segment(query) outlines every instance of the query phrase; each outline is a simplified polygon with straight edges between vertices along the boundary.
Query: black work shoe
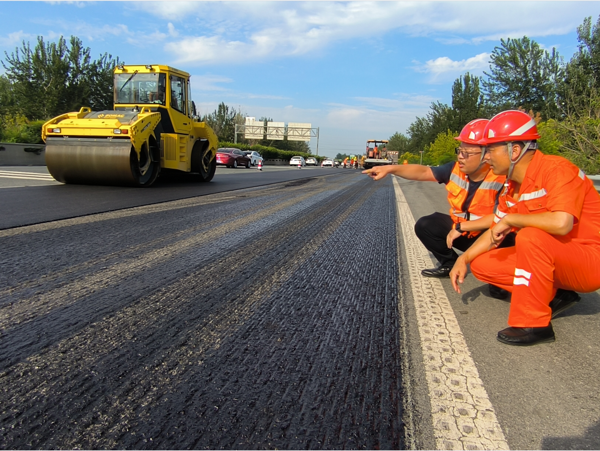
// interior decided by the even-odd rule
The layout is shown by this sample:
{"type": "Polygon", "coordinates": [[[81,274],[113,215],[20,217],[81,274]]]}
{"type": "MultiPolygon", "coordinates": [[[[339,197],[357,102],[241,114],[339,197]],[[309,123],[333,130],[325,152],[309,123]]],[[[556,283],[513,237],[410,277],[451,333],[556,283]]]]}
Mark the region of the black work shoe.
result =
{"type": "Polygon", "coordinates": [[[490,284],[488,285],[489,289],[489,292],[490,296],[496,299],[505,300],[510,294],[510,292],[494,285],[490,284]]]}
{"type": "Polygon", "coordinates": [[[539,343],[554,342],[555,340],[555,336],[551,323],[546,327],[536,327],[524,328],[510,327],[498,332],[497,340],[505,344],[523,346],[535,345],[539,343]]]}
{"type": "Polygon", "coordinates": [[[549,305],[552,310],[552,318],[554,318],[566,310],[573,306],[580,300],[580,296],[576,292],[568,290],[558,289],[555,296],[549,305]]]}
{"type": "Polygon", "coordinates": [[[421,272],[423,276],[428,277],[442,278],[449,277],[452,267],[450,266],[446,266],[442,265],[436,268],[426,269],[425,269],[421,272]]]}

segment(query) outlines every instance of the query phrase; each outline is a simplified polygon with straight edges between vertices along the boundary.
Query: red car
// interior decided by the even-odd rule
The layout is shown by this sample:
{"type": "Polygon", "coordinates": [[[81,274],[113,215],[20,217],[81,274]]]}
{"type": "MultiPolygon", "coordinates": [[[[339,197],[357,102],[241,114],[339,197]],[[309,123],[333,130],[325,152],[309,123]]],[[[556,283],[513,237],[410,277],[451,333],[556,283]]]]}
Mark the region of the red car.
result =
{"type": "Polygon", "coordinates": [[[221,165],[230,168],[236,168],[239,166],[244,166],[247,168],[251,168],[251,161],[250,157],[246,156],[241,150],[234,148],[218,148],[216,155],[216,161],[217,165],[221,165]]]}

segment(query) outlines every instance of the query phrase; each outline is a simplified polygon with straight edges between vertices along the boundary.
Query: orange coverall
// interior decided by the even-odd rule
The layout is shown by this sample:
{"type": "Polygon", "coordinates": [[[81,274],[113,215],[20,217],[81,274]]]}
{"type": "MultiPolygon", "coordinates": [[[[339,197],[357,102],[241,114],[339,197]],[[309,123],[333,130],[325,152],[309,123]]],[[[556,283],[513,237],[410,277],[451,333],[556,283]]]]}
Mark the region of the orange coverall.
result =
{"type": "Polygon", "coordinates": [[[513,198],[515,183],[511,181],[500,196],[495,219],[496,224],[505,215],[510,213],[531,214],[558,211],[566,212],[574,216],[574,228],[564,236],[553,235],[533,227],[528,227],[518,230],[515,247],[496,249],[480,255],[471,262],[471,272],[481,281],[493,284],[511,292],[512,297],[508,323],[510,327],[546,327],[550,322],[552,313],[549,305],[558,288],[580,292],[590,292],[600,289],[600,196],[593,184],[578,167],[561,157],[545,155],[537,150],[527,169],[518,198],[513,198]]]}

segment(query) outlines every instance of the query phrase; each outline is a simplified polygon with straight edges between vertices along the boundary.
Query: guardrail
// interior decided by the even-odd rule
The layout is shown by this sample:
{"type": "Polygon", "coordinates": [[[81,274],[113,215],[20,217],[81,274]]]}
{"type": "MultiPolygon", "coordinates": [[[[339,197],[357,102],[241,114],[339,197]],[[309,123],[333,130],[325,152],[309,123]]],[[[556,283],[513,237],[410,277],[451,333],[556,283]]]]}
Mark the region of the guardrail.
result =
{"type": "Polygon", "coordinates": [[[281,165],[286,166],[284,165],[289,165],[289,158],[288,160],[284,159],[265,159],[263,162],[264,165],[281,165]]]}
{"type": "Polygon", "coordinates": [[[0,166],[45,166],[45,144],[7,143],[0,143],[0,166]]]}

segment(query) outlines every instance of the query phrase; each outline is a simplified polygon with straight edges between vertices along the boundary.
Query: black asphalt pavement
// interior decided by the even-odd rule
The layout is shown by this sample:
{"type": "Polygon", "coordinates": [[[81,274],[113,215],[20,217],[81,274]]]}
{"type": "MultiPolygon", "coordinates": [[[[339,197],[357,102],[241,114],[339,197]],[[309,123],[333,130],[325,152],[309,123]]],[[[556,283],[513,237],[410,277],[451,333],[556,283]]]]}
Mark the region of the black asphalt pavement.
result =
{"type": "Polygon", "coordinates": [[[237,191],[0,231],[3,253],[0,268],[0,449],[266,449],[394,449],[403,447],[402,382],[398,313],[398,269],[392,192],[386,184],[375,185],[357,173],[348,171],[327,177],[308,178],[260,188],[237,191]]]}
{"type": "Polygon", "coordinates": [[[226,187],[225,176],[208,184],[164,181],[150,189],[51,185],[0,189],[0,443],[1,449],[399,449],[403,448],[434,449],[438,443],[458,445],[465,449],[494,448],[484,436],[498,435],[479,414],[493,411],[507,445],[514,449],[600,449],[600,292],[586,293],[575,307],[553,320],[557,342],[524,348],[503,345],[496,340],[496,331],[505,328],[510,302],[490,298],[487,287],[469,275],[459,295],[445,278],[436,292],[416,293],[410,274],[422,270],[410,258],[412,229],[402,230],[399,211],[408,209],[414,218],[448,209],[444,187],[435,183],[398,180],[403,199],[399,200],[390,177],[377,183],[354,171],[316,169],[274,173],[236,172],[226,187]],[[418,328],[423,315],[417,301],[439,307],[447,296],[448,311],[431,319],[431,326],[442,326],[464,338],[465,347],[456,355],[440,350],[452,373],[431,375],[431,333],[418,328]],[[431,384],[442,379],[465,388],[466,396],[439,403],[448,391],[431,384]],[[442,405],[461,429],[434,420],[442,405]],[[464,384],[476,372],[481,384],[464,384]]]}

